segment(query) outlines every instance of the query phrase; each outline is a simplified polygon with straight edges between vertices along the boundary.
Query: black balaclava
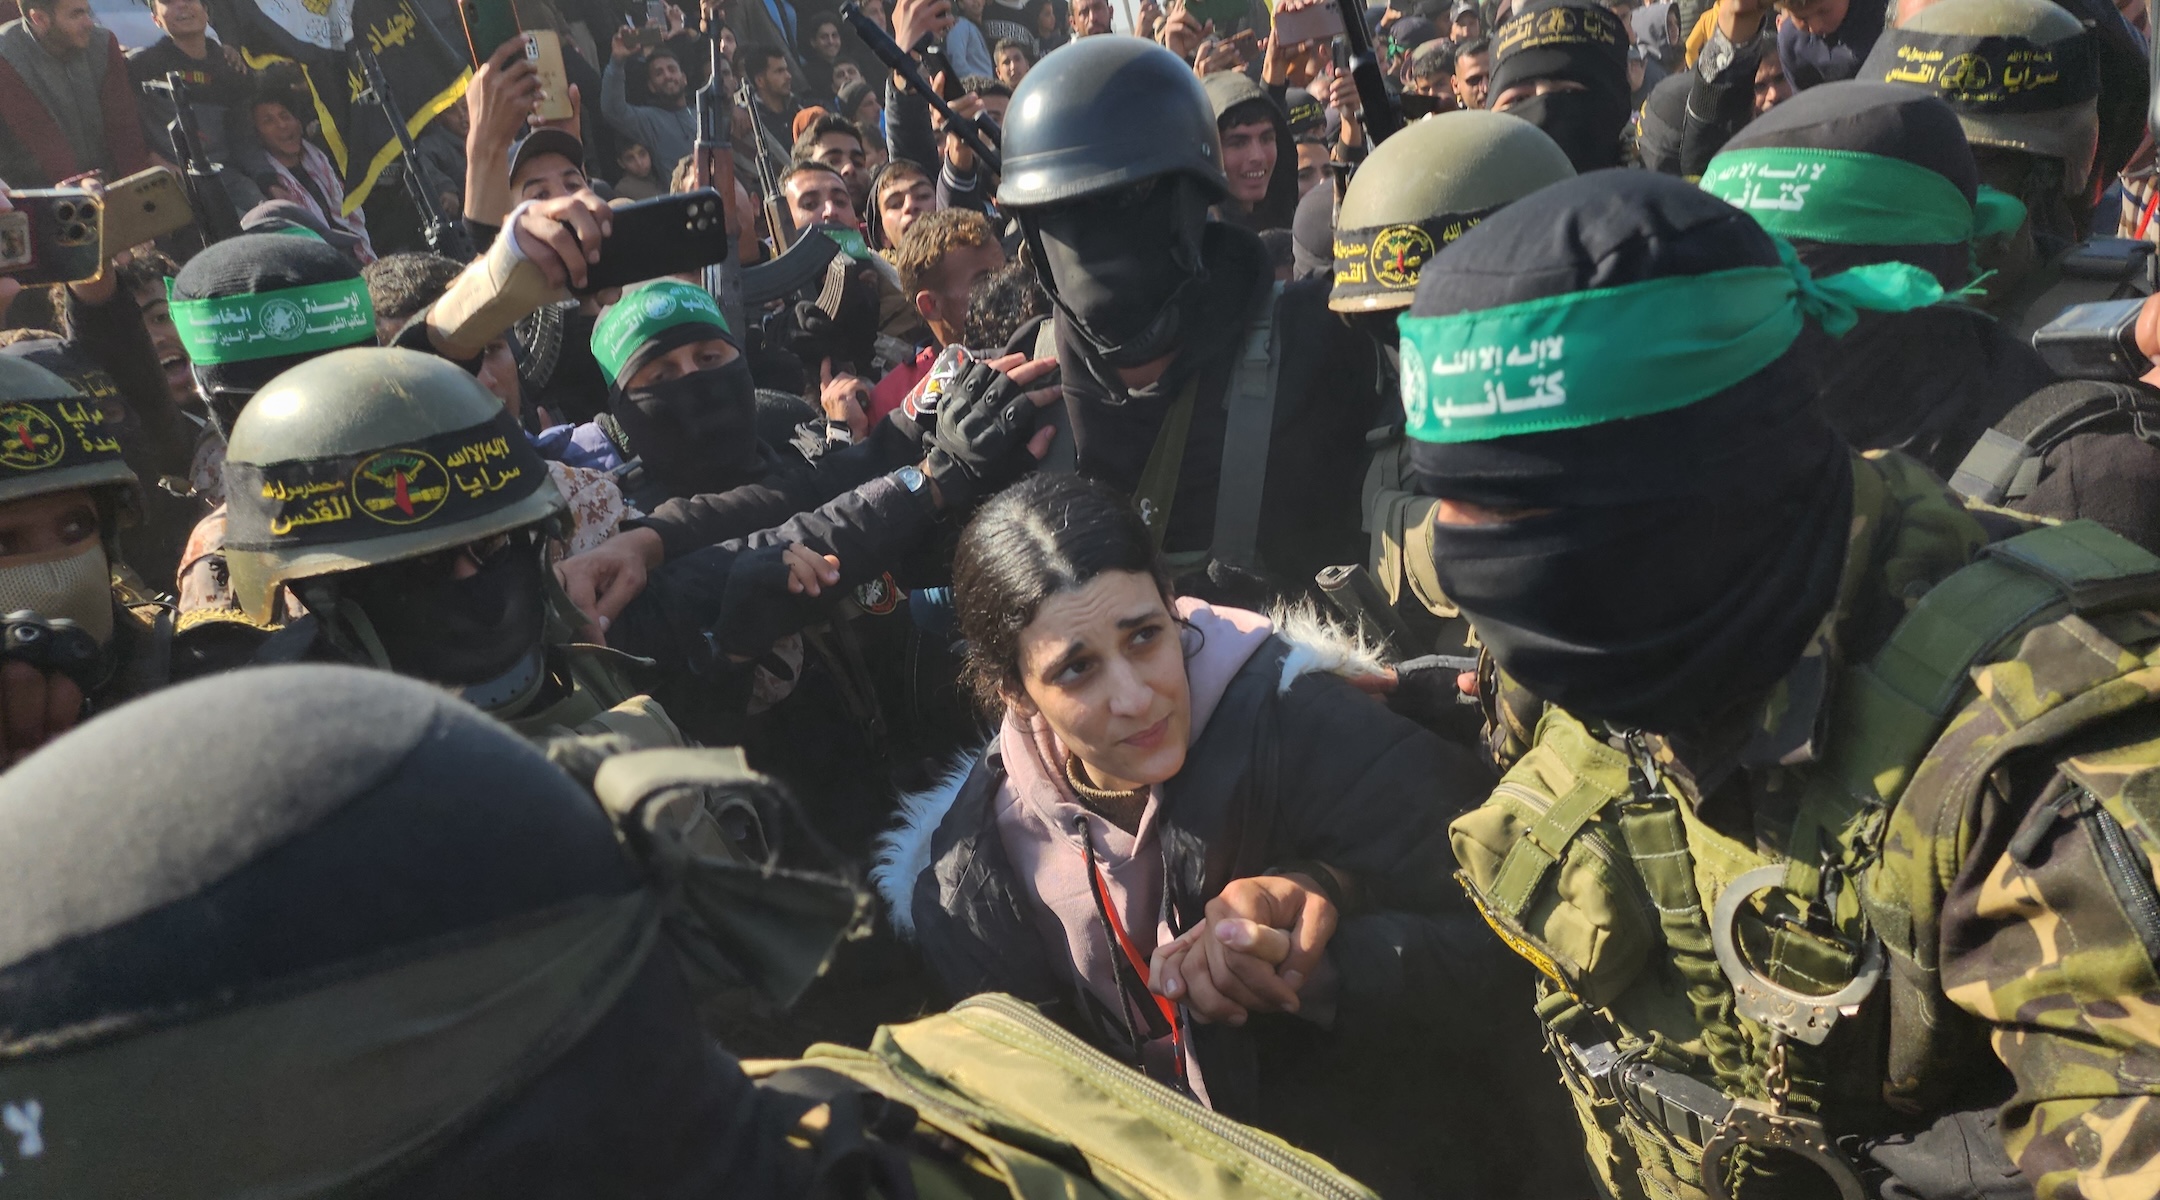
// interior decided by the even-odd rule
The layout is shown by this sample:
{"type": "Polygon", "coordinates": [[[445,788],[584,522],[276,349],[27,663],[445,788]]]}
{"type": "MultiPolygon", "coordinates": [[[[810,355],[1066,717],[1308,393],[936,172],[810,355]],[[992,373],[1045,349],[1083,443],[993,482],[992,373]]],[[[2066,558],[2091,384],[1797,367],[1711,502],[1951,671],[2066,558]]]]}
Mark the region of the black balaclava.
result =
{"type": "MultiPolygon", "coordinates": [[[[2052,375],[2030,346],[2000,333],[1989,319],[1961,305],[1942,305],[1905,313],[1861,312],[1853,330],[1822,347],[1820,402],[1829,424],[1858,449],[1903,449],[1946,478],[1980,436],[2026,395],[2052,381],[2052,375]]],[[[1865,153],[1912,163],[1947,178],[1970,203],[1981,179],[1955,110],[1935,97],[1908,86],[1845,80],[1807,89],[1752,123],[1726,144],[1729,151],[1776,147],[1801,147],[1865,153]]],[[[1803,264],[1819,277],[1870,263],[1901,262],[1922,267],[1952,293],[1974,280],[1973,242],[1895,245],[1846,244],[1795,238],[1791,242],[1803,264]]]]}
{"type": "MultiPolygon", "coordinates": [[[[171,298],[177,302],[286,290],[360,277],[351,260],[318,238],[304,234],[252,233],[228,238],[210,245],[185,264],[171,282],[171,298]]],[[[276,356],[231,363],[196,363],[192,369],[211,421],[221,435],[229,438],[233,422],[255,391],[286,370],[339,346],[301,354],[276,356]]],[[[375,340],[372,325],[350,345],[373,345],[375,340]]]]}
{"type": "Polygon", "coordinates": [[[1294,272],[1296,279],[1332,274],[1334,264],[1333,237],[1335,198],[1332,182],[1325,182],[1311,190],[1300,200],[1292,225],[1294,272]]]}
{"type": "Polygon", "coordinates": [[[1538,126],[1562,148],[1579,173],[1621,165],[1621,138],[1633,108],[1626,66],[1628,42],[1619,18],[1603,7],[1565,0],[1534,0],[1500,27],[1494,38],[1494,61],[1488,95],[1494,102],[1512,86],[1543,79],[1564,80],[1582,85],[1583,90],[1550,92],[1519,101],[1505,111],[1538,126]]]}
{"type": "MultiPolygon", "coordinates": [[[[1777,361],[1738,385],[1676,410],[1596,425],[1457,444],[1414,443],[1413,463],[1425,493],[1493,508],[1553,511],[1480,527],[1435,524],[1434,560],[1442,589],[1462,608],[1502,668],[1536,694],[1581,716],[1664,733],[1689,732],[1765,692],[1792,664],[1832,603],[1846,555],[1851,489],[1849,451],[1815,410],[1813,369],[1804,339],[1777,361]]],[[[1555,184],[1502,209],[1426,263],[1411,312],[1417,316],[1442,316],[1619,285],[1780,262],[1774,242],[1746,215],[1680,180],[1645,171],[1603,172],[1555,184]]]]}
{"type": "MultiPolygon", "coordinates": [[[[757,431],[755,385],[747,357],[739,356],[725,366],[700,371],[636,389],[613,388],[608,408],[631,452],[640,458],[647,475],[674,497],[726,491],[761,478],[766,468],[757,431]]],[[[668,327],[638,349],[618,374],[626,380],[651,358],[690,343],[725,336],[716,326],[694,323],[668,327]]]]}
{"type": "Polygon", "coordinates": [[[1688,98],[1694,77],[1691,71],[1665,77],[1652,87],[1637,124],[1636,142],[1637,156],[1643,168],[1668,175],[1684,177],[1683,140],[1688,98]]]}
{"type": "Polygon", "coordinates": [[[276,1029],[264,1016],[341,987],[382,986],[398,972],[438,964],[446,971],[569,915],[634,910],[642,887],[600,805],[528,743],[438,689],[384,672],[332,666],[277,666],[212,677],[152,694],[59,738],[0,779],[0,1031],[12,1053],[0,1071],[139,1054],[144,1078],[161,1068],[156,1039],[187,1032],[228,1038],[236,1053],[182,1090],[116,1087],[89,1118],[107,1137],[47,1106],[42,1155],[8,1160],[8,1181],[28,1195],[63,1195],[49,1171],[110,1195],[164,1195],[215,1170],[240,1194],[384,1193],[408,1200],[569,1200],[600,1195],[803,1195],[807,1180],[779,1113],[699,1028],[688,990],[665,942],[612,935],[604,974],[584,975],[592,999],[534,1035],[505,1028],[520,1015],[511,1003],[464,1008],[465,1026],[438,1019],[432,996],[398,990],[343,1009],[354,1025],[325,1035],[364,1059],[364,1069],[308,1073],[295,1063],[321,1047],[250,1047],[276,1029]],[[516,1038],[502,1057],[516,1063],[493,1090],[446,1091],[440,1064],[401,1049],[478,1037],[516,1038]],[[394,1128],[411,1118],[416,1139],[357,1133],[353,1127],[394,1128]],[[342,1161],[308,1159],[313,1143],[344,1150],[342,1161]],[[264,1150],[264,1124],[292,1139],[264,1150]]]}
{"type": "MultiPolygon", "coordinates": [[[[1956,112],[1936,97],[1905,85],[1845,80],[1809,88],[1747,125],[1727,143],[1725,150],[1792,147],[1858,152],[1906,161],[1944,176],[1970,204],[1981,180],[1956,112]]],[[[1972,278],[1972,250],[1970,242],[1933,245],[1850,245],[1793,238],[1792,242],[1804,265],[1819,276],[1870,263],[1900,261],[1927,269],[1949,292],[1964,287],[1972,278]]]]}
{"type": "MultiPolygon", "coordinates": [[[[462,688],[498,682],[515,695],[471,699],[494,711],[537,685],[538,662],[545,618],[546,580],[537,541],[529,532],[519,532],[498,552],[481,562],[476,572],[460,580],[440,555],[404,560],[324,577],[337,590],[339,604],[358,606],[381,643],[394,672],[462,688]],[[529,677],[511,681],[503,678],[530,659],[529,677]]],[[[303,586],[303,599],[314,589],[303,586]]]]}
{"type": "Polygon", "coordinates": [[[1171,173],[1131,187],[1042,209],[1023,210],[1021,219],[1043,269],[1043,283],[1076,335],[1113,367],[1135,367],[1162,357],[1178,346],[1185,324],[1184,306],[1194,301],[1208,278],[1202,259],[1201,240],[1215,188],[1194,177],[1171,173]]]}

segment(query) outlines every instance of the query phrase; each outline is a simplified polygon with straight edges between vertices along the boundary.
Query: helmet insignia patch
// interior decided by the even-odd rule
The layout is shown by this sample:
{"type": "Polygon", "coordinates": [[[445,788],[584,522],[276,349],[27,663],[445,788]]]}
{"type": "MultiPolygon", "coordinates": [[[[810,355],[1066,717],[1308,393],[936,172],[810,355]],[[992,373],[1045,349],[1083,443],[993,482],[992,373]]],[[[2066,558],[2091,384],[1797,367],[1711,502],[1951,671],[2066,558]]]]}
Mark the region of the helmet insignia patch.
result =
{"type": "Polygon", "coordinates": [[[1435,253],[1436,247],[1433,237],[1423,229],[1413,225],[1399,225],[1382,228],[1371,238],[1370,259],[1371,278],[1382,286],[1399,289],[1416,287],[1422,265],[1435,253]]]}
{"type": "Polygon", "coordinates": [[[65,435],[53,418],[39,408],[26,404],[10,404],[0,408],[0,465],[19,471],[41,470],[57,464],[66,452],[65,435]]]}
{"type": "Polygon", "coordinates": [[[441,464],[431,455],[421,451],[400,449],[381,452],[368,457],[357,467],[352,478],[352,492],[362,512],[376,520],[395,525],[417,524],[434,515],[444,505],[450,491],[447,474],[441,464]]]}

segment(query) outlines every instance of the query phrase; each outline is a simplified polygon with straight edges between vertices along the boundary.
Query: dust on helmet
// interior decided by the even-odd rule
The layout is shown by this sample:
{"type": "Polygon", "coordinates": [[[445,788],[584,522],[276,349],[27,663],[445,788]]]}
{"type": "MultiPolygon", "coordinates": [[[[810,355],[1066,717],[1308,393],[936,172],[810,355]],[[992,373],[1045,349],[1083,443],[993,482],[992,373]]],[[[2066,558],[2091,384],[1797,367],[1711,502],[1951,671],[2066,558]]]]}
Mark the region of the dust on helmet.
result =
{"type": "Polygon", "coordinates": [[[1955,109],[1972,146],[2000,147],[2061,161],[2064,195],[2081,196],[2089,180],[2099,133],[2099,67],[2093,38],[2079,18],[2048,0],[1941,0],[1884,32],[1867,59],[1859,78],[1909,85],[1931,91],[1955,109]]]}
{"type": "Polygon", "coordinates": [[[1503,205],[1576,174],[1565,152],[1541,129],[1517,117],[1480,110],[1462,110],[1415,121],[1377,146],[1352,178],[1337,215],[1334,236],[1335,276],[1328,306],[1339,313],[1408,308],[1424,262],[1503,205]]]}
{"type": "Polygon", "coordinates": [[[226,557],[236,599],[251,618],[270,621],[278,590],[290,582],[410,559],[563,517],[567,506],[544,464],[501,402],[463,369],[439,357],[402,349],[351,348],[312,359],[270,380],[239,415],[229,443],[226,467],[228,518],[226,557]]]}

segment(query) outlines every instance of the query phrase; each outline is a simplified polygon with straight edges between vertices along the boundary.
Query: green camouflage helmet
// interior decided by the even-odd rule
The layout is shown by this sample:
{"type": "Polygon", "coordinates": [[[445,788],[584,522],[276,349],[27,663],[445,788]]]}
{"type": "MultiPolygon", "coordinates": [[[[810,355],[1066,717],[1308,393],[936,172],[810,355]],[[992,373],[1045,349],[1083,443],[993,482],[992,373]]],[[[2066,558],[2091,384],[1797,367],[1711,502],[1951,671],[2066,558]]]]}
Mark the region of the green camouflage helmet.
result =
{"type": "Polygon", "coordinates": [[[73,489],[114,489],[120,515],[132,519],[139,511],[139,479],[124,461],[116,436],[105,428],[105,415],[99,405],[55,373],[21,358],[0,354],[0,504],[73,489]]]}
{"type": "Polygon", "coordinates": [[[367,347],[340,350],[307,361],[270,380],[242,412],[231,437],[225,470],[228,514],[226,556],[235,597],[249,617],[270,620],[278,588],[289,582],[413,558],[562,517],[567,507],[542,460],[499,400],[462,369],[436,356],[405,350],[367,347]]]}
{"type": "Polygon", "coordinates": [[[1337,216],[1334,237],[1335,273],[1329,306],[1338,313],[1403,309],[1411,303],[1423,263],[1499,207],[1576,173],[1565,153],[1544,131],[1517,117],[1477,109],[1445,113],[1414,122],[1376,147],[1352,178],[1337,216]]]}
{"type": "Polygon", "coordinates": [[[2005,148],[2062,161],[2065,195],[2082,195],[2089,180],[2099,134],[2099,66],[2094,40],[2077,17],[2049,0],[1940,0],[1883,33],[1868,58],[1859,78],[1911,85],[1931,92],[1956,110],[1972,146],[2005,148]]]}

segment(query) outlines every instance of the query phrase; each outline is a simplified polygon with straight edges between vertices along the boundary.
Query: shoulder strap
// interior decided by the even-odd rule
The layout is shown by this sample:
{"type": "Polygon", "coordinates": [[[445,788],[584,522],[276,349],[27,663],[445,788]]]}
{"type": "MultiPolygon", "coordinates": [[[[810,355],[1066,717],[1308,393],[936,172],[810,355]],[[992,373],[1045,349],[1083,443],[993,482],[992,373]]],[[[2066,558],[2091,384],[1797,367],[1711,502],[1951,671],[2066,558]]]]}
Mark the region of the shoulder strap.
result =
{"type": "Polygon", "coordinates": [[[2038,483],[2043,455],[2075,434],[2127,428],[2149,443],[2160,445],[2160,392],[2137,381],[2068,380],[2044,388],[2022,401],[1981,437],[1952,476],[1949,484],[1960,496],[1985,504],[1998,504],[2028,495],[2038,483]]]}
{"type": "Polygon", "coordinates": [[[1136,487],[1133,499],[1157,549],[1161,549],[1168,528],[1170,507],[1175,498],[1196,399],[1197,377],[1187,383],[1167,410],[1136,487]]]}
{"type": "Polygon", "coordinates": [[[1280,361],[1277,317],[1284,286],[1279,282],[1273,285],[1269,300],[1251,324],[1225,394],[1226,424],[1211,550],[1212,557],[1231,566],[1250,570],[1257,566],[1257,538],[1275,410],[1280,361]]]}
{"type": "MultiPolygon", "coordinates": [[[[1062,397],[1044,418],[1057,433],[1038,469],[1048,473],[1061,474],[1077,472],[1077,446],[1073,437],[1070,411],[1062,397]]],[[[1054,312],[1040,320],[1032,342],[1031,358],[1056,360],[1058,356],[1056,315],[1054,312]]]]}
{"type": "Polygon", "coordinates": [[[1839,802],[1804,805],[1791,849],[1795,864],[1813,863],[1806,839],[1835,837],[1861,806],[1890,809],[1970,688],[1973,669],[1993,661],[2011,638],[2067,612],[2090,614],[2160,600],[2160,559],[2093,522],[2083,520],[2037,529],[1986,547],[1978,558],[1931,589],[1903,619],[1871,661],[1846,672],[1834,710],[1827,768],[1840,780],[1839,802]]]}

